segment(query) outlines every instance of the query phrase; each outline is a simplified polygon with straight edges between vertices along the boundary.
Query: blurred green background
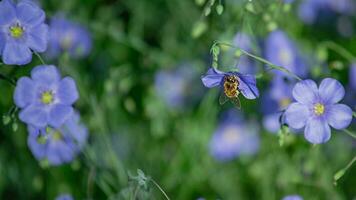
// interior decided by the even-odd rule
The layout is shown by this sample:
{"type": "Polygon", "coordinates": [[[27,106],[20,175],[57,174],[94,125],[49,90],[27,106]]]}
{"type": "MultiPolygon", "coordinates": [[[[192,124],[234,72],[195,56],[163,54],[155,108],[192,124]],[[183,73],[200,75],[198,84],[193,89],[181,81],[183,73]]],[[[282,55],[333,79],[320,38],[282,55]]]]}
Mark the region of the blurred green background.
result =
{"type": "MultiPolygon", "coordinates": [[[[331,140],[323,145],[311,145],[301,135],[289,134],[284,139],[284,146],[279,146],[280,138],[260,128],[259,135],[261,139],[259,152],[253,156],[240,157],[228,162],[220,162],[212,157],[209,151],[209,142],[218,124],[221,113],[230,108],[231,104],[220,106],[218,102],[218,89],[206,90],[199,79],[211,65],[210,49],[215,39],[231,42],[237,31],[243,31],[255,37],[256,55],[263,57],[260,45],[269,32],[277,28],[283,30],[300,46],[303,53],[310,61],[308,65],[312,78],[334,77],[347,86],[350,61],[338,52],[323,46],[323,42],[330,41],[339,45],[352,54],[356,54],[356,38],[354,34],[344,37],[332,26],[307,25],[298,18],[299,0],[289,3],[279,0],[221,0],[78,0],[64,1],[48,0],[39,2],[49,19],[59,13],[64,13],[67,19],[80,23],[90,31],[94,43],[88,58],[72,59],[65,55],[56,60],[44,59],[49,63],[57,65],[63,74],[72,76],[77,82],[81,97],[75,106],[80,111],[82,120],[89,129],[90,139],[84,151],[72,163],[56,167],[45,166],[34,158],[28,148],[26,127],[18,121],[19,128],[14,132],[12,124],[0,126],[0,199],[53,199],[61,193],[71,193],[75,199],[132,199],[135,192],[137,199],[165,199],[164,195],[147,176],[153,179],[171,199],[196,199],[200,197],[208,199],[257,199],[268,200],[281,199],[288,194],[298,194],[307,200],[320,199],[356,199],[356,167],[351,167],[335,186],[333,177],[336,172],[346,166],[355,154],[355,140],[341,132],[333,132],[331,140]],[[156,89],[155,80],[160,71],[171,71],[183,66],[191,69],[189,78],[183,79],[185,89],[184,104],[180,106],[173,106],[163,98],[159,90],[174,90],[169,87],[156,89]],[[220,5],[224,7],[220,16],[216,9],[220,5]],[[137,174],[137,169],[141,169],[145,174],[137,174]]],[[[246,119],[261,122],[262,115],[259,111],[261,99],[254,101],[242,101],[241,113],[246,119]]],[[[2,81],[0,85],[0,114],[7,113],[13,104],[12,98],[14,87],[2,81]]],[[[27,67],[0,67],[1,72],[15,78],[27,75],[33,67],[41,63],[35,58],[27,67]]],[[[223,48],[219,61],[222,67],[234,65],[234,58],[223,48]]],[[[266,90],[271,79],[269,74],[257,80],[260,91],[266,90]]],[[[355,27],[355,16],[350,16],[351,26],[355,27]]],[[[172,79],[172,88],[177,83],[172,79]]],[[[343,16],[339,12],[336,17],[343,16]]]]}

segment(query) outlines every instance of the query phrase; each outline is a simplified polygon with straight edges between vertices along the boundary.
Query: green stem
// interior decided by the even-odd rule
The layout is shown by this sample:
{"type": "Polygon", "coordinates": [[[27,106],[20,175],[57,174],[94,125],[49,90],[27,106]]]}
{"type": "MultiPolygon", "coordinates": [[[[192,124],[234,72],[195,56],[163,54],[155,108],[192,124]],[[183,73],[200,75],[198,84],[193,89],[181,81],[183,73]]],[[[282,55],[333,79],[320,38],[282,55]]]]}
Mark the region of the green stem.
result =
{"type": "Polygon", "coordinates": [[[356,134],[346,129],[343,129],[343,131],[355,139],[356,139],[356,134]]]}
{"type": "Polygon", "coordinates": [[[37,52],[33,51],[34,54],[39,58],[40,62],[44,65],[46,65],[46,64],[42,58],[37,52]]]}
{"type": "Polygon", "coordinates": [[[132,200],[136,200],[137,195],[139,187],[140,186],[136,186],[136,188],[135,188],[132,200]]]}
{"type": "Polygon", "coordinates": [[[332,41],[325,41],[320,44],[320,46],[322,46],[334,51],[335,52],[342,56],[350,62],[352,62],[356,60],[356,57],[346,49],[338,44],[332,41]]]}
{"type": "Polygon", "coordinates": [[[343,168],[338,171],[334,176],[334,184],[337,185],[337,181],[344,176],[346,172],[353,164],[354,163],[356,162],[356,156],[354,156],[352,160],[346,165],[347,166],[343,168]]]}
{"type": "Polygon", "coordinates": [[[353,112],[353,117],[356,118],[356,112],[353,112]]]}
{"type": "Polygon", "coordinates": [[[11,85],[16,86],[16,81],[10,78],[5,75],[0,73],[0,79],[4,80],[11,84],[11,85]]]}
{"type": "Polygon", "coordinates": [[[217,41],[216,40],[215,44],[218,44],[227,46],[238,49],[244,54],[257,60],[263,63],[268,65],[272,68],[283,72],[291,76],[300,81],[302,81],[302,79],[298,76],[291,72],[287,69],[284,67],[275,65],[272,63],[260,57],[254,55],[240,48],[228,43],[217,41]]]}
{"type": "Polygon", "coordinates": [[[170,199],[166,193],[164,191],[158,184],[159,183],[156,183],[151,177],[151,180],[158,189],[160,190],[167,200],[171,200],[170,199]]]}

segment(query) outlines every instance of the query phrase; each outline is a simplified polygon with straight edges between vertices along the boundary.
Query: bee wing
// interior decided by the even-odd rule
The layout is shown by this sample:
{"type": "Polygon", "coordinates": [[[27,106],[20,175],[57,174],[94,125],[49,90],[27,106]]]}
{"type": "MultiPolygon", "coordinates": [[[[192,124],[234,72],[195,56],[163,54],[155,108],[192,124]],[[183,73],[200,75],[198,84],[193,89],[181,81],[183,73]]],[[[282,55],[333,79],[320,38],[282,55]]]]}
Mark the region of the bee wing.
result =
{"type": "Polygon", "coordinates": [[[240,101],[238,97],[233,97],[235,98],[231,98],[231,101],[234,106],[239,109],[241,109],[241,105],[240,101]]]}
{"type": "Polygon", "coordinates": [[[228,101],[230,99],[224,94],[226,93],[222,92],[221,93],[219,97],[219,101],[220,105],[222,105],[228,101]]]}

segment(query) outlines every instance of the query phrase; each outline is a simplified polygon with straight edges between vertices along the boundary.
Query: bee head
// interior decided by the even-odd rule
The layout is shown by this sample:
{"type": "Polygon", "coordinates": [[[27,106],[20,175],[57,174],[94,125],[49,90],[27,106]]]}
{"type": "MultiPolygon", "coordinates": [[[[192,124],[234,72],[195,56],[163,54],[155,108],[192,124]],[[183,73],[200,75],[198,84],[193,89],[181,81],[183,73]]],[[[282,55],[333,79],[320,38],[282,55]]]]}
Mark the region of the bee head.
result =
{"type": "Polygon", "coordinates": [[[234,83],[238,83],[237,76],[233,75],[228,75],[224,77],[225,82],[234,83]]]}

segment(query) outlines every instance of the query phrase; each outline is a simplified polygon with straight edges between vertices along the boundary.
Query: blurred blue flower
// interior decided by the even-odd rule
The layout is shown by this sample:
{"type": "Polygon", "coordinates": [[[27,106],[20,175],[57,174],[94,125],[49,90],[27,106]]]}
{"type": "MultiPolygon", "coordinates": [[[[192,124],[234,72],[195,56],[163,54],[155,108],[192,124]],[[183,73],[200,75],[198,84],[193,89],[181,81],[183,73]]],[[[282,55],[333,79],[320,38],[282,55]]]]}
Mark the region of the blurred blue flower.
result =
{"type": "Polygon", "coordinates": [[[230,110],[227,112],[225,112],[222,119],[219,123],[218,127],[215,132],[211,139],[210,144],[210,151],[213,157],[221,161],[228,161],[242,155],[254,155],[259,149],[259,140],[257,124],[253,123],[247,123],[241,119],[241,118],[236,112],[236,110],[230,110]]]}
{"type": "Polygon", "coordinates": [[[225,77],[227,77],[232,76],[237,77],[238,83],[238,88],[239,92],[241,92],[244,97],[248,99],[254,99],[258,97],[259,97],[259,93],[258,89],[256,85],[256,79],[254,76],[250,75],[243,74],[236,72],[222,72],[214,68],[210,68],[205,75],[201,78],[203,83],[206,87],[210,88],[218,86],[223,87],[225,81],[225,77]]]}
{"type": "Polygon", "coordinates": [[[155,78],[155,89],[159,97],[163,99],[167,105],[173,108],[179,108],[183,106],[188,103],[188,100],[193,100],[199,94],[200,88],[195,87],[194,81],[195,81],[198,75],[194,67],[188,64],[184,64],[174,69],[166,70],[161,70],[156,73],[155,78]]]}
{"type": "Polygon", "coordinates": [[[73,197],[69,194],[62,194],[58,196],[54,199],[57,200],[73,200],[73,197]]]}
{"type": "Polygon", "coordinates": [[[355,91],[356,89],[356,63],[354,63],[350,66],[349,79],[350,85],[355,91]]]}
{"type": "Polygon", "coordinates": [[[306,80],[298,82],[293,89],[293,97],[297,102],[291,104],[285,112],[287,124],[293,128],[298,129],[305,127],[304,132],[305,138],[310,142],[315,144],[320,143],[324,143],[330,139],[331,133],[330,126],[336,129],[344,129],[350,125],[352,118],[352,110],[347,106],[343,104],[336,104],[342,100],[345,94],[344,87],[337,80],[329,78],[324,78],[318,88],[315,82],[311,80],[306,80]]]}
{"type": "Polygon", "coordinates": [[[41,129],[30,126],[28,128],[29,133],[28,140],[28,145],[31,151],[37,160],[48,160],[50,165],[58,165],[71,162],[80,151],[86,143],[88,135],[87,129],[84,125],[80,123],[80,118],[78,113],[74,112],[62,126],[58,128],[41,128],[41,129]]]}
{"type": "Polygon", "coordinates": [[[73,105],[79,97],[75,82],[72,78],[68,77],[61,79],[60,73],[56,67],[52,65],[41,65],[34,68],[31,72],[31,77],[23,77],[18,80],[14,94],[14,99],[16,106],[22,109],[19,115],[20,120],[32,126],[39,128],[49,125],[55,128],[57,128],[63,124],[69,117],[73,111],[72,103],[73,105]]]}
{"type": "Polygon", "coordinates": [[[74,22],[68,20],[63,17],[59,16],[52,18],[50,23],[49,40],[49,48],[47,54],[50,57],[56,57],[60,54],[64,52],[68,53],[71,57],[75,58],[79,58],[87,56],[90,52],[92,45],[92,40],[90,34],[87,29],[80,25],[74,22]]]}
{"type": "MultiPolygon", "coordinates": [[[[350,66],[349,77],[349,83],[347,87],[346,88],[345,100],[344,102],[348,105],[350,105],[352,109],[356,109],[356,100],[355,102],[356,96],[356,63],[352,63],[350,66]]],[[[356,122],[356,120],[353,121],[356,122]]]]}
{"type": "Polygon", "coordinates": [[[336,12],[338,14],[343,14],[348,15],[352,14],[355,10],[355,6],[354,2],[351,1],[353,0],[304,0],[300,5],[298,12],[299,16],[303,22],[307,23],[308,24],[312,24],[316,23],[319,19],[327,21],[327,23],[331,23],[330,22],[329,18],[335,16],[336,12]]]}
{"type": "MultiPolygon", "coordinates": [[[[286,34],[286,33],[280,30],[275,30],[269,34],[265,41],[265,48],[264,52],[266,59],[276,65],[284,67],[293,73],[301,76],[305,76],[307,72],[307,69],[294,43],[286,34]]],[[[286,74],[278,70],[273,70],[277,76],[286,76],[286,74]]]]}
{"type": "MultiPolygon", "coordinates": [[[[236,67],[238,68],[239,72],[243,73],[244,74],[255,74],[257,69],[256,68],[256,64],[255,60],[245,55],[241,55],[238,59],[239,59],[236,67]]],[[[238,47],[245,51],[250,52],[252,52],[253,48],[252,43],[252,38],[248,35],[244,33],[240,32],[238,32],[235,36],[233,40],[233,45],[238,47]]]]}
{"type": "Polygon", "coordinates": [[[292,96],[292,90],[293,86],[292,82],[287,81],[279,78],[275,78],[272,82],[270,88],[264,96],[263,94],[262,103],[262,110],[264,114],[263,119],[263,125],[266,130],[272,133],[277,133],[281,126],[280,122],[284,123],[284,119],[280,119],[283,111],[287,108],[292,101],[293,97],[292,96]]]}
{"type": "Polygon", "coordinates": [[[39,52],[43,52],[47,49],[48,37],[48,27],[45,23],[44,25],[45,15],[44,11],[31,1],[20,1],[16,6],[11,0],[4,0],[0,2],[0,55],[2,55],[3,63],[11,65],[24,65],[28,63],[32,60],[32,51],[39,52]]]}
{"type": "Polygon", "coordinates": [[[290,196],[286,196],[281,200],[303,200],[303,198],[301,196],[297,195],[288,195],[290,196]]]}

